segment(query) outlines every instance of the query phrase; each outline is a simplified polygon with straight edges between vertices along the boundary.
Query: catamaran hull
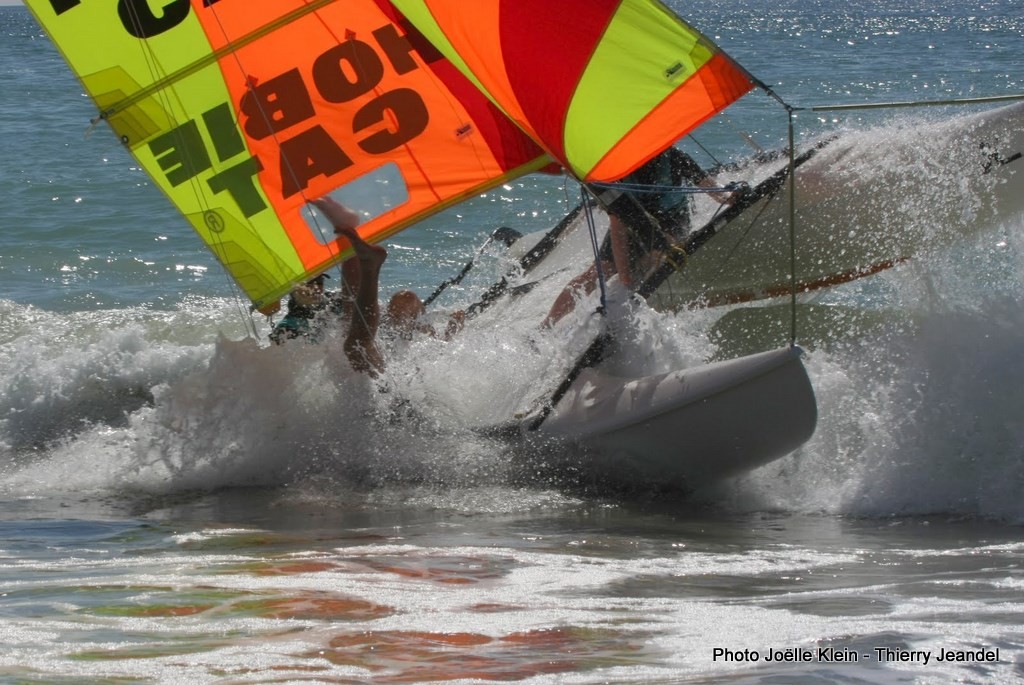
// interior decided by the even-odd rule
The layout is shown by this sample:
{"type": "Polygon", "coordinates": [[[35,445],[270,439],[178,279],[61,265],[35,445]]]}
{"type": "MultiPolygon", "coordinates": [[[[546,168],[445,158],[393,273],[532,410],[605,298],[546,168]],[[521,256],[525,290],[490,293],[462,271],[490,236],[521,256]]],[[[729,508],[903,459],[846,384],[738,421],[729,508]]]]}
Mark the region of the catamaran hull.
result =
{"type": "MultiPolygon", "coordinates": [[[[823,288],[872,275],[933,250],[944,250],[1024,215],[1024,102],[913,128],[848,133],[798,156],[795,235],[796,281],[801,292],[823,288]]],[[[782,157],[773,162],[751,165],[718,177],[720,181],[746,180],[754,190],[726,210],[707,198],[701,198],[693,216],[694,236],[703,236],[688,257],[673,259],[680,269],[668,268],[645,294],[649,305],[661,311],[742,303],[791,293],[790,196],[786,158],[782,157]]],[[[589,264],[592,254],[584,215],[579,215],[547,257],[527,275],[534,280],[565,267],[579,272],[589,264]]],[[[512,257],[520,257],[541,239],[538,234],[525,236],[511,250],[512,257]]],[[[600,234],[608,229],[604,212],[594,213],[600,234]]]]}
{"type": "MultiPolygon", "coordinates": [[[[1024,102],[926,125],[847,134],[822,146],[797,167],[795,242],[797,287],[804,291],[827,287],[873,274],[936,249],[945,249],[1024,214],[1024,102]]],[[[647,299],[657,309],[738,303],[790,293],[790,193],[787,181],[749,206],[714,227],[714,235],[690,256],[684,267],[671,275],[647,299]]]]}
{"type": "Polygon", "coordinates": [[[812,437],[818,414],[814,394],[798,348],[789,347],[689,369],[630,380],[607,375],[598,370],[585,370],[540,429],[530,436],[537,458],[536,463],[559,474],[573,474],[577,480],[618,489],[689,491],[754,469],[793,452],[812,437]]]}

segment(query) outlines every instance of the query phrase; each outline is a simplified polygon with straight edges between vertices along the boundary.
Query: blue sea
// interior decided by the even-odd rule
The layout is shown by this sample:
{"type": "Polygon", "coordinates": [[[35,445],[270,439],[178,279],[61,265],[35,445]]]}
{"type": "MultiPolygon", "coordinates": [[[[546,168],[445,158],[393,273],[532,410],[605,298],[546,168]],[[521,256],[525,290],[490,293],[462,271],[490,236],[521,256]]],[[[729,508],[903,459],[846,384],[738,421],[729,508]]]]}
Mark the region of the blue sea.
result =
{"type": "MultiPolygon", "coordinates": [[[[374,420],[378,393],[344,364],[337,342],[269,348],[270,321],[252,314],[216,261],[106,128],[89,124],[95,110],[57,51],[24,7],[0,8],[0,683],[697,683],[774,684],[1019,683],[1024,676],[1024,221],[1020,215],[873,277],[817,293],[813,302],[870,313],[871,326],[836,323],[801,340],[820,409],[816,434],[795,454],[691,496],[651,492],[618,495],[563,487],[519,468],[514,448],[479,436],[471,427],[504,419],[518,400],[543,393],[571,361],[538,325],[545,311],[527,312],[496,329],[410,344],[390,359],[388,373],[418,410],[419,420],[374,420]]],[[[671,5],[792,106],[947,100],[1024,94],[1024,0],[749,0],[745,2],[671,1],[671,5]]],[[[477,252],[497,225],[528,232],[551,228],[578,199],[578,189],[559,177],[512,181],[392,238],[381,291],[411,288],[425,296],[475,258],[477,268],[436,302],[439,315],[474,302],[508,263],[499,248],[477,252]]],[[[787,113],[775,99],[753,92],[695,135],[707,166],[785,144],[787,113]]],[[[689,310],[673,314],[644,313],[638,356],[697,366],[729,344],[711,335],[721,311],[689,310]]],[[[858,135],[978,110],[978,106],[797,113],[798,137],[858,135]]]]}

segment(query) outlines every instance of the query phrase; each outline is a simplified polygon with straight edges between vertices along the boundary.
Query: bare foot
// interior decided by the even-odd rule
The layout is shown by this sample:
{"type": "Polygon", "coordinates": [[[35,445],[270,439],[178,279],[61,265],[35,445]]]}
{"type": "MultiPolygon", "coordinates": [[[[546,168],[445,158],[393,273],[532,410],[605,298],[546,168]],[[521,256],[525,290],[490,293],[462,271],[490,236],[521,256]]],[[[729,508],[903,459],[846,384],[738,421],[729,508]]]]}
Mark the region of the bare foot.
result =
{"type": "Polygon", "coordinates": [[[383,247],[367,243],[358,233],[355,228],[344,226],[335,226],[335,232],[348,239],[355,252],[356,256],[359,260],[361,264],[367,264],[379,267],[387,259],[387,250],[383,247]]]}
{"type": "Polygon", "coordinates": [[[309,201],[327,217],[334,227],[336,233],[340,232],[340,228],[353,228],[360,223],[360,218],[358,214],[352,210],[328,196],[326,196],[309,201]]]}

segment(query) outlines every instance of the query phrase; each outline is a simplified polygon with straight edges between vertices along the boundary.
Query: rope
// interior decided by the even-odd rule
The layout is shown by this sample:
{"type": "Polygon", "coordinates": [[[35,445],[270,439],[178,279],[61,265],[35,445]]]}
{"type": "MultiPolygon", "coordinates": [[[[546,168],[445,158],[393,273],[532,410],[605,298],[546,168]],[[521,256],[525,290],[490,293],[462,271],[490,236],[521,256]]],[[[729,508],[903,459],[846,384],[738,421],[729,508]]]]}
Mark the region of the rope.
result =
{"type": "MultiPolygon", "coordinates": [[[[331,240],[320,220],[317,212],[310,211],[309,215],[312,222],[312,227],[320,237],[320,242],[327,248],[330,260],[338,255],[335,241],[331,240]]],[[[215,5],[211,5],[210,9],[218,23],[226,42],[224,49],[228,50],[241,73],[247,73],[237,51],[220,19],[215,5]]],[[[253,101],[271,134],[272,139],[280,148],[280,141],[270,116],[263,106],[259,97],[255,97],[254,85],[247,81],[246,86],[249,92],[254,95],[253,101]]],[[[351,286],[345,279],[342,269],[339,263],[336,272],[341,283],[341,290],[347,298],[354,300],[356,295],[351,286]]],[[[282,157],[282,165],[286,173],[290,174],[296,187],[300,187],[294,167],[286,157],[282,157]]],[[[342,39],[321,20],[322,25],[340,44],[342,39]]],[[[365,317],[358,307],[353,307],[365,327],[367,322],[365,317]]],[[[306,204],[310,199],[303,188],[299,193],[306,204]]],[[[310,10],[314,12],[323,3],[319,3],[310,10]]],[[[296,282],[292,285],[298,287],[300,283],[296,282]]],[[[272,321],[271,317],[267,316],[268,322],[272,321]]],[[[253,308],[249,307],[250,316],[253,308]]]]}
{"type": "Polygon", "coordinates": [[[721,166],[721,163],[712,152],[705,147],[692,133],[688,137],[692,142],[710,158],[716,166],[721,166]]]}
{"type": "Polygon", "coordinates": [[[991,104],[1024,100],[1024,94],[1012,94],[1012,95],[949,99],[929,101],[904,101],[870,104],[850,104],[820,105],[805,107],[786,107],[793,111],[806,111],[810,112],[855,110],[888,109],[954,105],[973,104],[991,104]]]}
{"type": "Polygon", "coordinates": [[[600,301],[601,305],[600,310],[602,313],[606,312],[607,301],[606,284],[601,263],[600,250],[600,244],[597,235],[597,231],[593,213],[593,208],[588,201],[585,188],[581,185],[580,189],[581,193],[581,201],[586,219],[587,223],[588,231],[594,255],[594,259],[598,285],[600,289],[600,301]]]}
{"type": "MultiPolygon", "coordinates": [[[[314,229],[318,232],[322,243],[327,249],[331,260],[339,254],[335,241],[328,238],[316,212],[310,212],[314,229]]],[[[211,4],[209,8],[218,22],[226,42],[223,50],[229,51],[240,72],[247,73],[238,54],[223,25],[216,10],[216,6],[211,4]]],[[[280,147],[280,141],[268,114],[262,106],[260,99],[255,96],[254,85],[247,81],[246,88],[254,95],[253,99],[271,134],[273,141],[280,147]]],[[[346,279],[339,263],[337,271],[341,285],[341,289],[351,300],[356,300],[356,294],[346,279]]],[[[387,385],[401,401],[395,380],[386,373],[376,379],[377,385],[387,385]]],[[[282,165],[291,176],[297,187],[301,188],[294,167],[286,157],[282,157],[282,165]]],[[[354,304],[353,309],[363,326],[369,331],[368,321],[358,305],[354,304]]],[[[320,0],[312,5],[298,11],[303,14],[310,12],[316,13],[316,9],[328,3],[320,0]]],[[[341,44],[341,38],[321,19],[322,26],[341,44]]],[[[303,188],[299,193],[306,204],[310,199],[303,188]]],[[[301,285],[295,282],[295,286],[301,285]]]]}
{"type": "Polygon", "coordinates": [[[797,286],[796,263],[796,166],[795,143],[795,116],[792,108],[787,108],[789,127],[789,170],[790,192],[790,244],[791,310],[791,346],[795,346],[797,337],[797,286]]]}
{"type": "MultiPolygon", "coordinates": [[[[730,259],[749,237],[752,232],[758,226],[764,212],[767,210],[769,202],[775,199],[774,194],[769,200],[762,205],[746,229],[732,247],[729,251],[727,259],[730,259]]],[[[711,224],[726,207],[720,206],[713,217],[707,223],[711,224]]]]}

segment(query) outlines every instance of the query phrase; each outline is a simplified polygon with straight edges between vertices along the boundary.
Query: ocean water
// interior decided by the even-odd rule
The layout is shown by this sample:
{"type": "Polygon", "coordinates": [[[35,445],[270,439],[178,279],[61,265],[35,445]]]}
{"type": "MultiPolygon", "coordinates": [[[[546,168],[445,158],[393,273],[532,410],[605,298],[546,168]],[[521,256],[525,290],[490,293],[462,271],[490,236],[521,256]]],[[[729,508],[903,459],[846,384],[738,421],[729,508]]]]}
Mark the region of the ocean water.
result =
{"type": "MultiPolygon", "coordinates": [[[[817,432],[798,452],[739,478],[685,497],[672,493],[611,494],[564,487],[520,467],[514,449],[473,432],[543,392],[570,360],[558,340],[536,329],[545,311],[522,311],[499,327],[468,331],[449,342],[425,339],[392,351],[387,381],[420,409],[419,419],[380,423],[378,394],[340,360],[339,345],[266,347],[267,320],[250,317],[228,278],[106,129],[89,127],[94,110],[56,50],[23,7],[0,8],[0,393],[0,683],[380,683],[517,681],[535,683],[1017,683],[1024,674],[1024,217],[1016,216],[877,276],[816,294],[811,302],[871,316],[839,318],[801,339],[820,408],[817,432]],[[939,661],[946,651],[989,650],[992,661],[939,661]]],[[[714,3],[703,0],[672,5],[794,107],[1024,94],[1022,0],[791,0],[714,3]]],[[[529,177],[490,192],[393,238],[381,290],[411,287],[425,295],[461,269],[499,224],[526,232],[551,227],[577,199],[577,191],[559,178],[529,177]]],[[[723,352],[732,342],[714,336],[721,311],[639,312],[636,356],[651,364],[694,365],[723,352]]],[[[788,134],[781,105],[755,92],[696,134],[708,164],[780,146],[788,134]]],[[[956,115],[965,107],[797,114],[798,134],[848,136],[956,115]]],[[[472,302],[507,264],[500,250],[488,249],[468,279],[438,300],[439,314],[472,302]]]]}

